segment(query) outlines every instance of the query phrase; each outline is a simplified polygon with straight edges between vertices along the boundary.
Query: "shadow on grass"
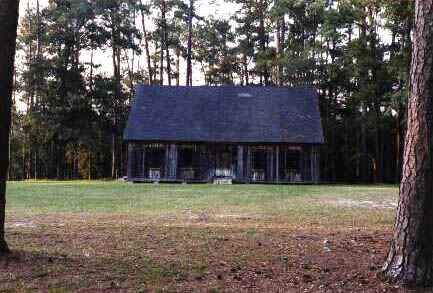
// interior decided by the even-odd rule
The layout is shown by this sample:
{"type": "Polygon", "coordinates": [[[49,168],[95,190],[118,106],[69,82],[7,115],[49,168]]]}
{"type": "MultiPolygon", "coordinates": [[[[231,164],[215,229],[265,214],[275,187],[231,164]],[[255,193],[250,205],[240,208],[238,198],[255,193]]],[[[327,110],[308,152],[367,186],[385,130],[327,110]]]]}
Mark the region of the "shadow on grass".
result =
{"type": "Polygon", "coordinates": [[[62,255],[50,255],[44,252],[28,251],[16,250],[12,250],[10,253],[4,256],[0,256],[0,270],[18,266],[22,266],[31,267],[37,265],[41,265],[60,264],[65,265],[72,264],[73,260],[67,257],[62,255]]]}
{"type": "Polygon", "coordinates": [[[13,250],[9,255],[0,257],[0,292],[34,292],[32,290],[48,292],[64,292],[79,291],[84,289],[93,291],[116,290],[135,288],[150,289],[159,288],[168,282],[178,282],[186,281],[188,276],[181,267],[175,264],[159,265],[146,256],[133,259],[125,259],[114,256],[96,257],[80,257],[36,251],[13,250]]]}

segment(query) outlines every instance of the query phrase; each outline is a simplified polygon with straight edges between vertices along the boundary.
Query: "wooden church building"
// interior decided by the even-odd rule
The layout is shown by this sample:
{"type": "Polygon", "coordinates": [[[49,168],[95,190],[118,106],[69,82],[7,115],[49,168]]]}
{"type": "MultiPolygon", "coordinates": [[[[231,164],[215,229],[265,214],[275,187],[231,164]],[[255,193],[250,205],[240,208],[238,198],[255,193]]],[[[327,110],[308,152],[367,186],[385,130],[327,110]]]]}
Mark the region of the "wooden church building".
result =
{"type": "Polygon", "coordinates": [[[127,179],[133,182],[213,182],[265,183],[319,183],[319,147],[324,142],[317,93],[311,88],[263,87],[211,86],[189,87],[138,86],[124,134],[124,139],[128,144],[128,164],[127,179]]]}

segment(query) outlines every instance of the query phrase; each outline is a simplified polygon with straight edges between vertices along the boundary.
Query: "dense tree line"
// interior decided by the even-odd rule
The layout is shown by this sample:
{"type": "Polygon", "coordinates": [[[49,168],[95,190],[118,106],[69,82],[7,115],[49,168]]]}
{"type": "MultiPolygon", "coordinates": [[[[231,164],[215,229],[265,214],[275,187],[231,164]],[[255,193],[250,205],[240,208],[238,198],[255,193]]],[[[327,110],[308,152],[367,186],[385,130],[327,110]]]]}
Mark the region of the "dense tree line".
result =
{"type": "Polygon", "coordinates": [[[324,181],[367,182],[395,182],[399,180],[405,120],[413,15],[413,3],[409,0],[388,1],[380,0],[227,0],[235,9],[229,19],[200,15],[198,5],[211,5],[198,0],[50,0],[48,7],[40,7],[38,0],[32,0],[21,19],[18,41],[19,63],[15,75],[15,106],[13,110],[10,179],[49,178],[88,178],[119,177],[125,174],[125,148],[122,142],[122,132],[136,84],[177,85],[205,84],[210,85],[232,84],[246,86],[314,86],[318,89],[326,142],[321,155],[321,174],[324,181]]]}

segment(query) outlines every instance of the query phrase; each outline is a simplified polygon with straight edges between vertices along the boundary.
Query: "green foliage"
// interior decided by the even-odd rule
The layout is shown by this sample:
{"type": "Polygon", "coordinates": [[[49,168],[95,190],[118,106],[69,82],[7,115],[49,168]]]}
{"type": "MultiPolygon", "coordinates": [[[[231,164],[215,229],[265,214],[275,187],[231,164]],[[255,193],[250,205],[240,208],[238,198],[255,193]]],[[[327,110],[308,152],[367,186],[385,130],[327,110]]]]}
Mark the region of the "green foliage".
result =
{"type": "MultiPolygon", "coordinates": [[[[235,8],[227,19],[199,15],[196,8],[203,4],[212,7],[213,2],[197,1],[193,2],[192,58],[194,65],[194,80],[200,79],[207,85],[237,84],[244,85],[315,86],[319,92],[326,144],[322,151],[322,176],[324,180],[334,181],[395,182],[399,180],[400,141],[404,136],[405,108],[408,86],[408,72],[410,57],[413,1],[353,0],[229,0],[235,8]]],[[[124,0],[51,0],[48,6],[39,11],[29,6],[22,18],[18,46],[21,63],[17,73],[17,95],[26,107],[14,113],[11,178],[35,178],[118,177],[124,174],[126,153],[121,138],[136,83],[179,84],[184,80],[183,68],[187,58],[188,25],[190,2],[186,0],[156,0],[152,1],[124,0]],[[102,54],[108,58],[103,67],[94,60],[102,54]]]]}
{"type": "Polygon", "coordinates": [[[205,82],[210,85],[229,84],[234,84],[233,76],[236,71],[237,73],[237,58],[235,54],[235,48],[230,48],[230,43],[234,42],[235,36],[229,22],[224,20],[216,20],[211,18],[199,26],[196,31],[196,39],[198,40],[195,45],[196,50],[195,59],[201,63],[205,77],[205,82]]]}

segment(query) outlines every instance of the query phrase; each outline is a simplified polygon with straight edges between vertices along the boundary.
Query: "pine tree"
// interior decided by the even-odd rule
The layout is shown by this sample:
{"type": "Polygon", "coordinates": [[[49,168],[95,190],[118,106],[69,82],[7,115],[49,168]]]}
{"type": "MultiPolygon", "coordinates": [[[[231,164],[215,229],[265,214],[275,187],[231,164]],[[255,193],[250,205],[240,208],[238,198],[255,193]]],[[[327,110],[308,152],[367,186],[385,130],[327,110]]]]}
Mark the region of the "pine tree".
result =
{"type": "Polygon", "coordinates": [[[408,120],[403,163],[403,175],[400,187],[400,195],[399,202],[394,230],[394,234],[387,260],[383,269],[384,276],[390,280],[412,286],[433,286],[433,200],[432,196],[433,190],[432,178],[433,154],[432,134],[433,110],[432,100],[433,94],[433,50],[433,0],[417,0],[415,6],[414,39],[412,47],[412,56],[410,76],[410,94],[408,104],[408,120]]]}
{"type": "Polygon", "coordinates": [[[9,252],[9,248],[5,239],[5,219],[6,197],[6,183],[9,160],[9,140],[11,120],[12,93],[14,70],[14,58],[15,54],[17,30],[19,1],[15,0],[2,0],[0,3],[0,33],[0,53],[2,57],[0,60],[0,145],[0,256],[9,252]]]}

